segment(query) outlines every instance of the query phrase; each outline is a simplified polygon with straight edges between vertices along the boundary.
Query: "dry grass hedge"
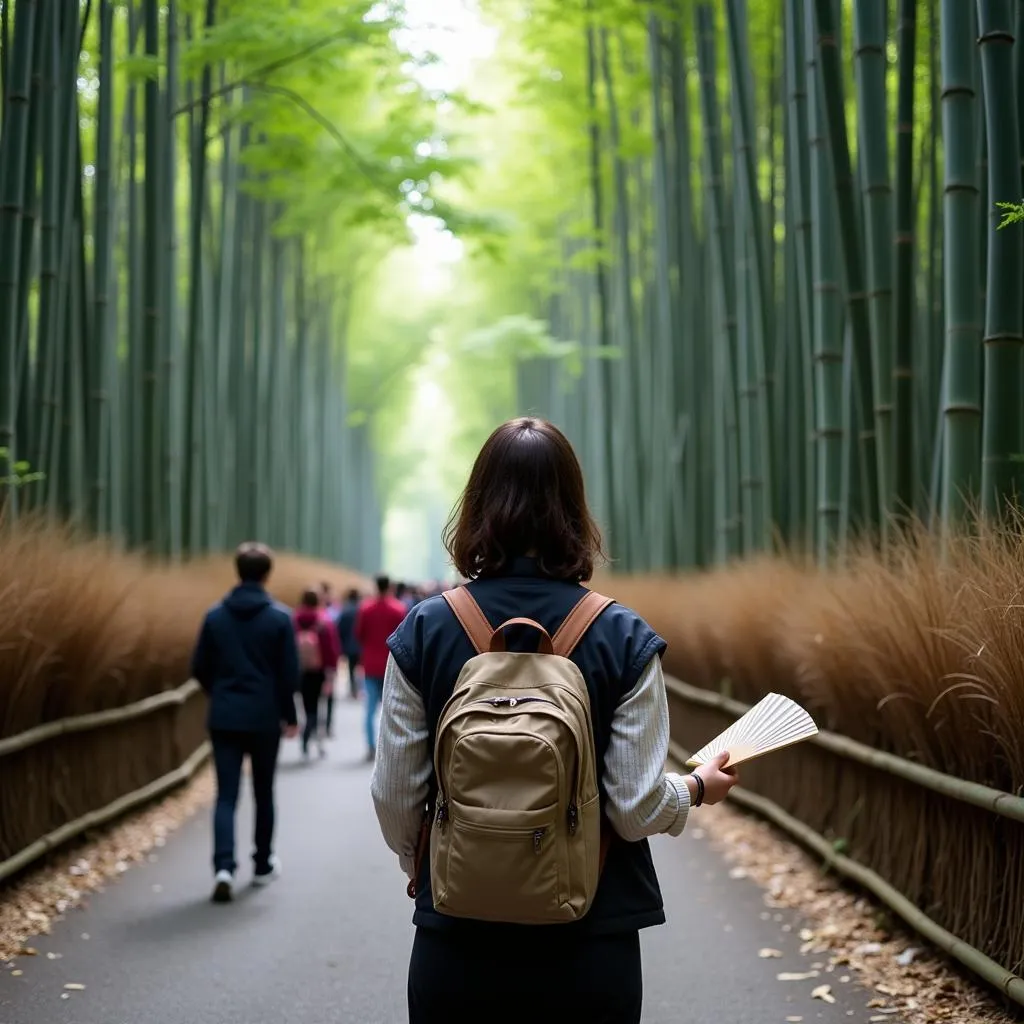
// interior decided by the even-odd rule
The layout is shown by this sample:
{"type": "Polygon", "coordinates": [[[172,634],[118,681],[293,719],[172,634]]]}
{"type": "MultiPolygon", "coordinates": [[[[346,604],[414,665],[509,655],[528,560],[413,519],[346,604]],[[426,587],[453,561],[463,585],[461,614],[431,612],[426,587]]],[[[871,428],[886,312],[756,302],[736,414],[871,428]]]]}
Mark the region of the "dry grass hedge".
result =
{"type": "Polygon", "coordinates": [[[946,772],[1013,793],[1024,790],[1024,529],[957,540],[943,560],[936,541],[920,531],[886,558],[859,552],[844,569],[824,572],[793,559],[765,558],[696,576],[626,578],[601,581],[620,600],[638,609],[669,642],[666,665],[678,678],[716,690],[728,678],[734,697],[751,703],[770,690],[794,696],[813,712],[819,725],[946,772]]]}
{"type": "MultiPolygon", "coordinates": [[[[216,556],[177,566],[149,562],[138,556],[118,553],[102,540],[78,541],[70,531],[35,525],[0,532],[0,737],[14,735],[47,721],[119,706],[181,684],[187,679],[190,653],[204,612],[234,584],[234,572],[230,556],[216,556]]],[[[277,560],[270,588],[276,598],[293,605],[304,587],[327,579],[337,588],[366,584],[362,578],[337,566],[283,554],[277,560]]]]}
{"type": "MultiPolygon", "coordinates": [[[[0,736],[13,736],[52,720],[121,706],[182,684],[188,677],[190,655],[203,613],[234,584],[233,562],[229,556],[211,557],[180,566],[160,564],[118,552],[102,541],[77,539],[71,531],[21,523],[14,529],[0,527],[0,736]]],[[[62,735],[0,758],[0,862],[66,823],[105,806],[178,768],[205,740],[205,698],[198,694],[181,706],[165,708],[130,721],[71,735],[62,735]]],[[[326,579],[338,589],[366,585],[362,578],[337,566],[288,555],[278,556],[270,589],[277,599],[294,605],[302,589],[326,579]]]]}
{"type": "MultiPolygon", "coordinates": [[[[860,551],[841,569],[824,572],[792,558],[763,558],[705,574],[681,577],[604,579],[599,584],[644,615],[669,643],[665,668],[688,682],[718,691],[726,678],[734,698],[750,703],[772,690],[792,696],[811,710],[820,726],[953,775],[1020,795],[1024,786],[1024,529],[999,535],[989,532],[955,541],[943,559],[935,539],[918,529],[886,557],[860,551]]],[[[805,744],[743,767],[743,785],[765,795],[822,834],[847,845],[852,856],[873,868],[944,926],[1013,971],[1024,963],[1024,827],[805,744]]],[[[703,744],[732,720],[718,712],[673,703],[673,736],[688,750],[703,744]]]]}

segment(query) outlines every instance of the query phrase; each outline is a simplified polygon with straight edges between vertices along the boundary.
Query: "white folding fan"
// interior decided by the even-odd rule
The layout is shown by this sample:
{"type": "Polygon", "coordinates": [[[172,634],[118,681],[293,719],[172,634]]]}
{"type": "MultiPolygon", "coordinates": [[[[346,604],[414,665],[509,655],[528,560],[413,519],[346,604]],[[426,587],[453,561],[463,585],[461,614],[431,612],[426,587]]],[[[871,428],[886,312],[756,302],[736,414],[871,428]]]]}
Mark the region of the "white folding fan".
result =
{"type": "Polygon", "coordinates": [[[818,729],[806,710],[787,697],[776,693],[769,693],[735,722],[690,758],[686,764],[691,767],[705,763],[724,751],[729,751],[729,767],[807,739],[818,733],[818,729]]]}

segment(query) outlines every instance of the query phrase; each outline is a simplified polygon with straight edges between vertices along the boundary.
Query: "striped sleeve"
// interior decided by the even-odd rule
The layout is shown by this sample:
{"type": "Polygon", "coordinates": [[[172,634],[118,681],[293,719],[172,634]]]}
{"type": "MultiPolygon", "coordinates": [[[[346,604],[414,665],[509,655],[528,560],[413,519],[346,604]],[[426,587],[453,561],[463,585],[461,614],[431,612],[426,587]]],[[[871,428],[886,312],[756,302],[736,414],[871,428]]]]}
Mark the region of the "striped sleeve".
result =
{"type": "Polygon", "coordinates": [[[385,671],[380,728],[374,768],[371,781],[371,794],[383,836],[389,848],[399,856],[401,867],[410,878],[414,875],[415,854],[428,793],[432,764],[426,713],[422,697],[402,673],[393,657],[389,657],[385,671]]]}
{"type": "Polygon", "coordinates": [[[611,737],[604,764],[604,780],[607,797],[607,815],[616,832],[626,841],[636,841],[660,833],[677,836],[683,831],[690,806],[689,789],[682,775],[665,771],[669,739],[669,723],[667,697],[660,657],[656,655],[649,660],[636,685],[619,704],[613,717],[611,737]]]}

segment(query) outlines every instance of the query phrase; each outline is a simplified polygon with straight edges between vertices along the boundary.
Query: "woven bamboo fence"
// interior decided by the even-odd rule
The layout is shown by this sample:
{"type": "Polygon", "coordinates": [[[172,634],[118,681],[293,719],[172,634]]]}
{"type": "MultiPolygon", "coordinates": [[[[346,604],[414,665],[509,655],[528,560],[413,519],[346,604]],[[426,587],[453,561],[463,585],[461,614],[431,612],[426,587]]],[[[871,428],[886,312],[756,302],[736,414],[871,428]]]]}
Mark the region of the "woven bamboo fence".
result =
{"type": "Polygon", "coordinates": [[[186,781],[204,761],[209,751],[205,727],[206,701],[198,684],[192,680],[181,686],[122,707],[53,721],[0,740],[0,883],[74,837],[115,818],[186,781]]]}
{"type": "MultiPolygon", "coordinates": [[[[1024,1004],[1024,913],[1024,798],[958,778],[825,731],[812,740],[742,766],[742,785],[732,792],[737,803],[769,819],[820,856],[831,868],[872,893],[914,930],[1019,1004],[1024,1004]]],[[[748,706],[719,693],[668,678],[673,761],[680,763],[747,710],[748,706]]]]}

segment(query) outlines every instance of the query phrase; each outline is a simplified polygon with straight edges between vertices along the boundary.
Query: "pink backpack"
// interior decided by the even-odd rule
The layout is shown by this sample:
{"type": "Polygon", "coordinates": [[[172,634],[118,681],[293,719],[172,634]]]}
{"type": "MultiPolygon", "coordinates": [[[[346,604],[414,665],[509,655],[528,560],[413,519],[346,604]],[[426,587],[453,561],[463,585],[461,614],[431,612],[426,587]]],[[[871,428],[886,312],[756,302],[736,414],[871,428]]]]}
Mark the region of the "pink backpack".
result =
{"type": "Polygon", "coordinates": [[[301,671],[306,672],[315,672],[323,669],[323,662],[318,625],[311,628],[302,628],[298,631],[297,642],[301,671]]]}

